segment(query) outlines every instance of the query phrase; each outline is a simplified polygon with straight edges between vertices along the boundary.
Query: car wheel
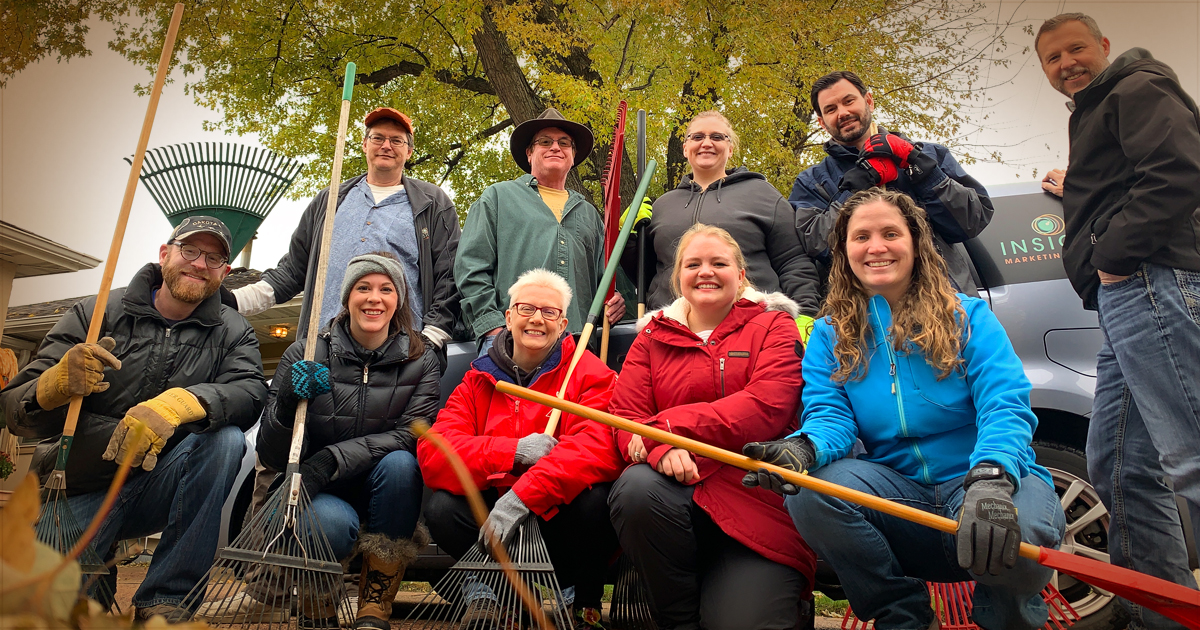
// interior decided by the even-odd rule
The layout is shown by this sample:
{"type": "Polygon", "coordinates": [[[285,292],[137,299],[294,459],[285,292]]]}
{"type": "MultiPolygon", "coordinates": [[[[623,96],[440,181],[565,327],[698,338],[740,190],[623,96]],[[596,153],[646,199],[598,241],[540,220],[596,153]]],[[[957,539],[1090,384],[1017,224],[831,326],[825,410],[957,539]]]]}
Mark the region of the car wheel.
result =
{"type": "MultiPolygon", "coordinates": [[[[1085,454],[1079,449],[1055,442],[1035,441],[1033,445],[1038,463],[1047,468],[1051,475],[1066,517],[1066,534],[1060,551],[1105,562],[1109,561],[1107,532],[1109,516],[1088,478],[1085,454]]],[[[1067,575],[1056,572],[1051,581],[1081,618],[1072,628],[1076,630],[1112,630],[1125,628],[1129,618],[1112,593],[1092,586],[1067,575]]]]}

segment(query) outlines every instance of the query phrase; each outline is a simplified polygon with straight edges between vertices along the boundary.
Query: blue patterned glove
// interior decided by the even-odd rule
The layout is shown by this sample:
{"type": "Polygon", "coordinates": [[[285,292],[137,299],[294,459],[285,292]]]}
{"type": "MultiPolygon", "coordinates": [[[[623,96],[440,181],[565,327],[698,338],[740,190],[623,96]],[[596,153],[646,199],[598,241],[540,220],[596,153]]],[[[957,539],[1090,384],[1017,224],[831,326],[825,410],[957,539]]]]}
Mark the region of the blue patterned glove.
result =
{"type": "Polygon", "coordinates": [[[300,399],[311,399],[331,391],[330,372],[327,366],[313,361],[301,360],[292,364],[289,373],[290,385],[295,396],[300,399]]]}

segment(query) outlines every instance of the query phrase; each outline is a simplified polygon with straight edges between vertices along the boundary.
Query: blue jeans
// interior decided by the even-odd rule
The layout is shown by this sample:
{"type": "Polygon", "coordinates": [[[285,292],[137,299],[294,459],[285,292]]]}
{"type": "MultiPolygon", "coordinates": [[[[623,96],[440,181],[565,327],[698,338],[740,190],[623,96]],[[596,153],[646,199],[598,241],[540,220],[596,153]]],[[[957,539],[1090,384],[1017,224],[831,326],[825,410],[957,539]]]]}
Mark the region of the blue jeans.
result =
{"type": "Polygon", "coordinates": [[[416,527],[422,501],[423,483],[415,455],[407,451],[395,451],[388,454],[365,475],[363,481],[348,487],[319,492],[312,502],[312,508],[328,538],[335,556],[340,559],[349,557],[359,536],[360,528],[365,533],[380,533],[391,539],[411,539],[416,527]]]}
{"type": "MultiPolygon", "coordinates": [[[[245,439],[241,430],[233,426],[226,426],[216,431],[189,435],[167,454],[160,457],[155,468],[147,473],[136,468],[118,494],[113,507],[91,543],[98,556],[107,560],[112,557],[111,549],[116,541],[147,536],[162,531],[145,579],[132,597],[133,606],[140,608],[162,605],[178,605],[195,586],[205,580],[216,554],[220,528],[221,510],[235,480],[245,448],[245,439]]],[[[79,522],[86,527],[103,502],[104,493],[90,493],[70,497],[67,502],[79,522]]]]}
{"type": "MultiPolygon", "coordinates": [[[[984,630],[1039,629],[1047,621],[1047,607],[1039,593],[1052,577],[1052,570],[1021,557],[1014,568],[997,575],[976,576],[958,566],[955,536],[805,489],[784,502],[801,536],[836,572],[857,617],[874,620],[877,629],[926,629],[935,619],[925,581],[952,582],[975,580],[972,620],[984,630]]],[[[811,472],[811,476],[952,519],[957,517],[963,502],[962,476],[938,485],[925,485],[904,477],[888,467],[858,459],[842,459],[811,472]]],[[[1065,529],[1065,519],[1054,488],[1033,475],[1022,478],[1020,490],[1012,497],[1018,512],[1023,541],[1057,549],[1065,529]]]]}
{"type": "MultiPolygon", "coordinates": [[[[1195,588],[1196,583],[1188,567],[1188,560],[1175,495],[1185,498],[1191,511],[1193,527],[1200,528],[1200,427],[1200,273],[1145,263],[1128,279],[1098,288],[1098,314],[1105,340],[1097,358],[1097,377],[1087,445],[1088,471],[1092,483],[1110,514],[1108,547],[1112,563],[1195,588]],[[1163,476],[1170,476],[1175,492],[1166,485],[1163,476]]],[[[1132,616],[1131,627],[1179,628],[1184,626],[1122,599],[1132,616]]]]}

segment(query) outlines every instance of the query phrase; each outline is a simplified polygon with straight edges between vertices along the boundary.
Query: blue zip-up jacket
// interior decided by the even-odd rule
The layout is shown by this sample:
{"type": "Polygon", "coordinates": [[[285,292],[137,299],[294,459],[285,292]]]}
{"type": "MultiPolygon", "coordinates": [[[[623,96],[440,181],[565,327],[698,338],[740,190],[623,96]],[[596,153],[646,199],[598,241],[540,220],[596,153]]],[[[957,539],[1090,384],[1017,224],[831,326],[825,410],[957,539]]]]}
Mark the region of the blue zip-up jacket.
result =
{"type": "MultiPolygon", "coordinates": [[[[886,188],[900,191],[912,197],[926,212],[933,231],[934,244],[946,261],[950,278],[958,290],[972,296],[977,288],[971,276],[969,257],[961,243],[980,234],[990,222],[994,209],[987,191],[980,182],[965,172],[945,146],[930,142],[915,144],[921,152],[933,158],[937,165],[926,172],[918,172],[914,169],[905,170],[886,188]]],[[[843,174],[856,166],[861,153],[855,148],[828,141],[824,146],[827,156],[823,161],[800,173],[796,178],[788,200],[795,210],[796,230],[807,254],[828,264],[828,236],[832,232],[838,210],[854,192],[838,190],[843,174]]]]}
{"type": "Polygon", "coordinates": [[[865,377],[839,385],[831,379],[838,365],[833,353],[834,331],[827,317],[816,322],[803,361],[803,427],[793,435],[806,434],[815,446],[818,467],[845,457],[860,438],[867,449],[861,459],[884,465],[921,484],[940,484],[962,476],[980,462],[1000,463],[1017,481],[1031,473],[1053,486],[1049,473],[1036,463],[1031,441],[1038,422],[1028,403],[1031,385],[1003,328],[983,300],[957,295],[968,317],[963,368],[942,380],[918,349],[897,354],[889,333],[892,323],[890,306],[882,296],[874,296],[869,303],[870,334],[865,377]]]}

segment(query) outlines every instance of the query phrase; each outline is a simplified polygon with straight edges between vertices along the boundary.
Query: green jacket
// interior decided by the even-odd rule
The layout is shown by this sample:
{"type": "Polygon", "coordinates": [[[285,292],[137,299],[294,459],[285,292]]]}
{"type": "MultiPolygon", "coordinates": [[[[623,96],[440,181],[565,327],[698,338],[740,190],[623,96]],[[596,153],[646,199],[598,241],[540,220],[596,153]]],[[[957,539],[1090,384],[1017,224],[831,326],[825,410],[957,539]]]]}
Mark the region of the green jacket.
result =
{"type": "Polygon", "coordinates": [[[478,339],[494,328],[505,326],[504,312],[508,305],[508,289],[523,272],[540,267],[553,271],[565,278],[572,289],[573,297],[567,313],[570,332],[580,332],[604,271],[603,254],[603,222],[600,214],[579,192],[570,191],[560,224],[540,196],[535,178],[527,174],[514,180],[498,183],[488,187],[468,211],[454,266],[454,277],[462,295],[462,312],[467,325],[478,339]]]}

